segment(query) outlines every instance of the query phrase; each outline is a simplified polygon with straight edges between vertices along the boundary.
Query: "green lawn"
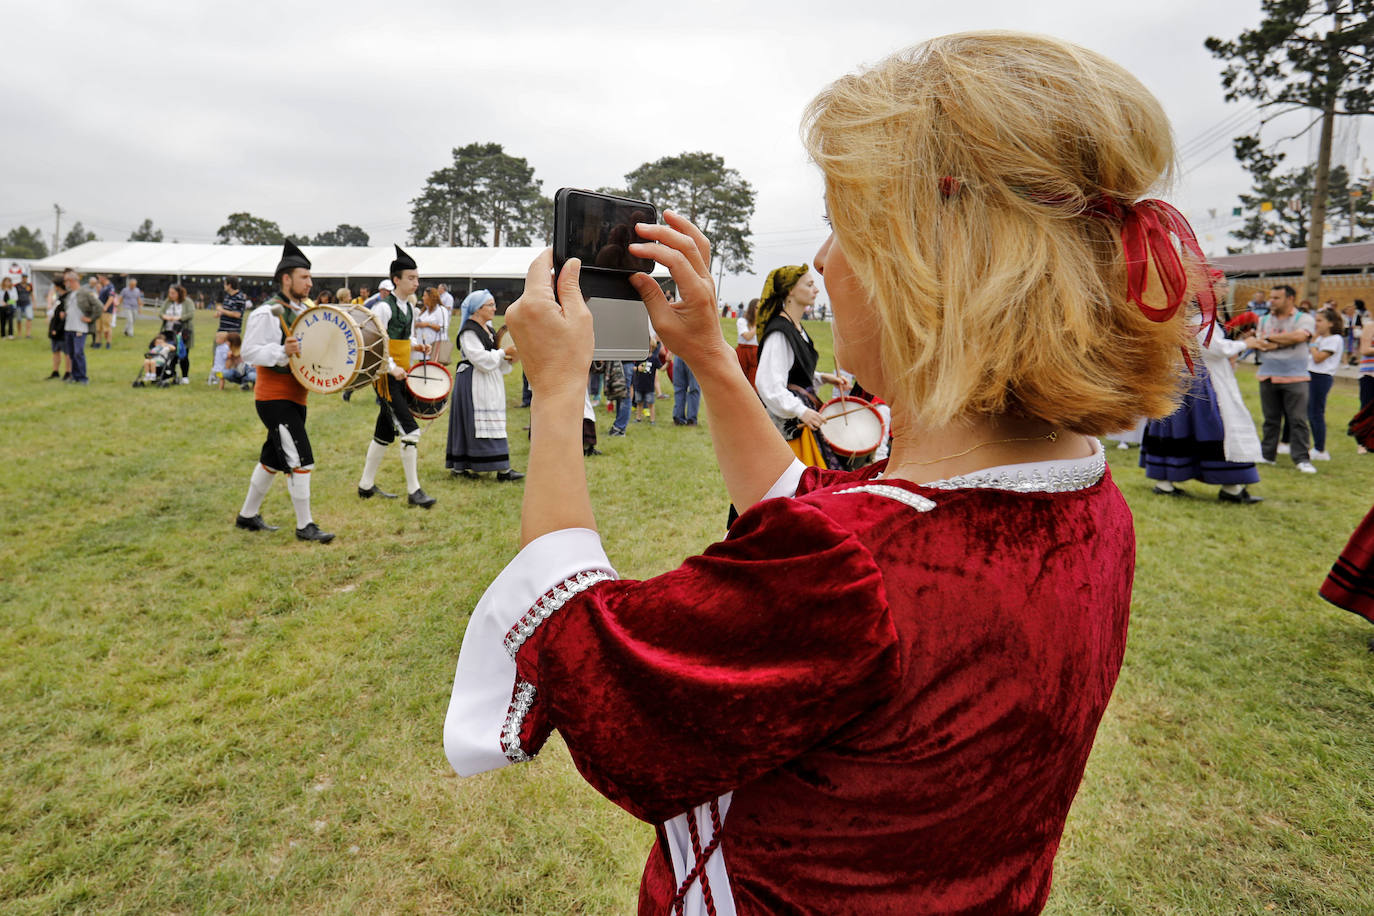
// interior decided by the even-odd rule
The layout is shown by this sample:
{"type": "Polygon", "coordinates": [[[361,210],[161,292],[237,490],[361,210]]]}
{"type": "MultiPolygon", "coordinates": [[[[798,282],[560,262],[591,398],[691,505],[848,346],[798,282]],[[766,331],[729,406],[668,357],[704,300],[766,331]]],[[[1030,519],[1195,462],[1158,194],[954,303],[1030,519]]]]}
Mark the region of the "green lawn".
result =
{"type": "MultiPolygon", "coordinates": [[[[312,397],[315,519],[339,538],[326,547],[295,542],[289,503],[278,483],[262,513],[282,531],[255,535],[232,528],[263,433],[248,394],[195,384],[170,390],[131,389],[145,336],[91,354],[89,388],[47,381],[46,341],[0,341],[4,473],[0,478],[0,911],[7,913],[630,913],[651,831],[583,786],[556,738],[537,762],[462,781],[442,757],[441,727],[463,627],[482,589],[517,548],[520,485],[451,480],[442,472],[443,422],[421,440],[421,482],[440,502],[430,513],[353,494],[376,411],[369,398],[312,397]]],[[[1108,450],[1114,474],[1136,514],[1139,556],[1129,653],[1059,855],[1050,913],[1374,913],[1374,657],[1364,645],[1374,629],[1316,597],[1324,573],[1374,496],[1374,457],[1357,459],[1350,439],[1338,434],[1318,477],[1266,467],[1258,507],[1218,505],[1213,488],[1192,484],[1190,499],[1153,497],[1131,453],[1108,450]]],[[[628,438],[603,438],[588,471],[600,529],[621,574],[644,577],[670,568],[720,535],[727,510],[705,428],[674,428],[662,404],[657,425],[632,424],[628,438]]],[[[1338,433],[1355,408],[1354,387],[1338,384],[1328,413],[1338,433]]],[[[525,467],[527,411],[509,411],[516,467],[525,467]]],[[[389,455],[377,483],[402,491],[400,461],[389,455]]],[[[197,377],[208,368],[208,331],[193,354],[197,377]]],[[[825,367],[830,366],[828,327],[813,323],[825,367]]],[[[1255,409],[1253,381],[1242,368],[1242,386],[1255,409]]]]}

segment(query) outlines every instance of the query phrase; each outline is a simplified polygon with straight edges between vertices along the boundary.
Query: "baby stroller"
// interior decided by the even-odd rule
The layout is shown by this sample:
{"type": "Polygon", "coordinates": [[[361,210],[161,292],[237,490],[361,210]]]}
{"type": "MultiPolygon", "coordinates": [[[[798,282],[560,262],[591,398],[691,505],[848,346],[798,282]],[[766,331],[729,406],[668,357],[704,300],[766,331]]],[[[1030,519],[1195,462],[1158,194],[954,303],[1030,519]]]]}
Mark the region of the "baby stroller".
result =
{"type": "MultiPolygon", "coordinates": [[[[179,331],[174,336],[175,349],[167,357],[163,365],[159,366],[150,378],[141,365],[137,376],[133,382],[131,387],[155,386],[161,388],[169,387],[177,383],[177,375],[179,364],[179,355],[183,352],[179,331]]],[[[156,342],[156,336],[148,343],[148,351],[152,350],[156,342]]]]}

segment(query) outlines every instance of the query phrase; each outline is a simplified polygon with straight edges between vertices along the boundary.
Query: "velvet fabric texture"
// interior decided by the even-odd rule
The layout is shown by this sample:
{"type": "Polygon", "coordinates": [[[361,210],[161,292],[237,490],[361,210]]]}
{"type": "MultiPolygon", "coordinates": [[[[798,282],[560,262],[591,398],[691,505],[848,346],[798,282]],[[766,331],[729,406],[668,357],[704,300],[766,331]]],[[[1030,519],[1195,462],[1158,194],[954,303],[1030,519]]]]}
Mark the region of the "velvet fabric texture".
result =
{"type": "Polygon", "coordinates": [[[1354,532],[1329,573],[1319,592],[1322,597],[1339,607],[1361,616],[1374,624],[1374,508],[1371,509],[1354,532]]]}
{"type": "MultiPolygon", "coordinates": [[[[517,678],[535,685],[536,698],[522,725],[521,746],[533,754],[557,727],[584,777],[612,802],[655,825],[732,790],[721,846],[738,913],[1036,913],[1047,900],[1055,851],[1124,653],[1134,560],[1134,535],[1129,509],[1108,476],[1084,490],[1060,493],[929,489],[895,480],[882,482],[935,502],[930,512],[878,494],[837,492],[880,473],[880,463],[854,472],[806,470],[797,497],[764,501],[738,517],[727,539],[656,579],[605,581],[568,600],[517,652],[517,678]]],[[[666,914],[676,884],[661,829],[641,886],[640,913],[666,914]]]]}

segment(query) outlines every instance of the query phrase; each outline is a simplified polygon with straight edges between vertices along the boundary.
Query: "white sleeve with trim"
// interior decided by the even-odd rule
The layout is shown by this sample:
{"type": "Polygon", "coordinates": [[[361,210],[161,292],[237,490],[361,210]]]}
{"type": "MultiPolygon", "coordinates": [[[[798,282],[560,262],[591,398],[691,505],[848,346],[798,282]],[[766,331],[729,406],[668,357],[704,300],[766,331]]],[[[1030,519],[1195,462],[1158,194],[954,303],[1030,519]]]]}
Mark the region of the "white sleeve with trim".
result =
{"type": "MultiPolygon", "coordinates": [[[[512,652],[507,650],[507,636],[546,593],[581,573],[600,570],[617,577],[605,553],[598,532],[584,528],[569,528],[545,534],[526,545],[487,588],[470,617],[462,643],[443,733],[445,753],[455,771],[466,777],[511,764],[501,740],[516,688],[516,667],[512,652]]],[[[793,496],[806,466],[794,459],[763,499],[793,496]]]]}
{"type": "Polygon", "coordinates": [[[501,735],[512,700],[516,677],[516,664],[504,646],[506,635],[545,592],[583,571],[604,570],[614,573],[596,531],[582,527],[551,532],[527,544],[489,586],[472,613],[462,642],[451,698],[444,726],[444,746],[449,762],[460,775],[469,776],[512,763],[503,750],[501,735]]]}

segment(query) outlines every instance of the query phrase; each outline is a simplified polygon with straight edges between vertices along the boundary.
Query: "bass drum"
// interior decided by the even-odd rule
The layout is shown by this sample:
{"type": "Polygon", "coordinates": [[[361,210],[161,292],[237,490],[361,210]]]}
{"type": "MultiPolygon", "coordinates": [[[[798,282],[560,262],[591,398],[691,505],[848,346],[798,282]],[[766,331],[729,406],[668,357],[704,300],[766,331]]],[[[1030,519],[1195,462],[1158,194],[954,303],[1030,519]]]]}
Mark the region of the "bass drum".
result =
{"type": "Polygon", "coordinates": [[[823,418],[821,433],[846,470],[852,470],[869,464],[883,440],[885,424],[882,416],[871,403],[855,397],[839,396],[825,403],[819,411],[823,418]]]}
{"type": "Polygon", "coordinates": [[[370,383],[385,365],[385,332],[370,311],[358,305],[314,306],[299,315],[291,325],[290,332],[300,343],[300,353],[289,357],[290,370],[297,380],[309,390],[327,394],[358,389],[370,383]]]}
{"type": "Polygon", "coordinates": [[[435,420],[446,411],[453,388],[453,378],[446,366],[434,361],[423,361],[411,367],[405,380],[407,398],[412,414],[419,420],[435,420]]]}

